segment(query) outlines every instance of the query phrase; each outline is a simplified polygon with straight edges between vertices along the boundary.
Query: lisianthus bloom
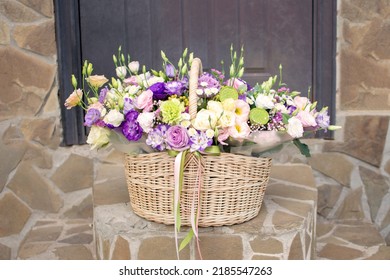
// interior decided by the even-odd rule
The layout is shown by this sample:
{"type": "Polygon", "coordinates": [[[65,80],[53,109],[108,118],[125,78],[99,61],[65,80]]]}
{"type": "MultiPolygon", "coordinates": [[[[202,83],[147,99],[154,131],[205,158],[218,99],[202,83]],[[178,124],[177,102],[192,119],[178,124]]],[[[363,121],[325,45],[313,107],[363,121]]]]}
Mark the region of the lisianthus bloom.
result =
{"type": "Polygon", "coordinates": [[[239,100],[235,100],[235,111],[236,121],[240,122],[247,122],[249,118],[250,108],[249,104],[242,100],[238,99],[239,100]]]}
{"type": "Polygon", "coordinates": [[[166,135],[166,141],[170,148],[177,151],[182,151],[188,148],[189,144],[189,137],[187,131],[187,129],[179,125],[174,125],[176,126],[172,126],[167,130],[166,135]]]}
{"type": "Polygon", "coordinates": [[[149,112],[152,110],[153,106],[153,92],[150,90],[145,90],[147,91],[143,91],[135,100],[134,105],[139,109],[143,109],[143,112],[149,112]]]}
{"type": "Polygon", "coordinates": [[[115,69],[116,71],[117,78],[118,76],[120,79],[124,79],[127,73],[127,70],[125,66],[119,66],[115,69]]]}
{"type": "Polygon", "coordinates": [[[82,99],[83,93],[81,89],[76,89],[78,90],[74,90],[66,100],[64,106],[68,109],[70,109],[80,104],[82,99]]]}
{"type": "Polygon", "coordinates": [[[317,125],[315,118],[312,113],[305,110],[299,112],[296,117],[300,120],[304,128],[305,127],[316,127],[317,125]]]}
{"type": "Polygon", "coordinates": [[[259,94],[256,99],[255,103],[256,105],[256,107],[266,109],[272,109],[275,107],[275,103],[273,101],[273,96],[271,95],[263,94],[259,94]]]}
{"type": "Polygon", "coordinates": [[[109,138],[110,130],[106,128],[98,126],[92,126],[87,139],[87,144],[91,145],[91,149],[100,148],[108,144],[109,142],[109,138]]]}
{"type": "Polygon", "coordinates": [[[103,75],[92,75],[88,77],[87,76],[86,80],[91,86],[95,88],[99,88],[105,84],[109,80],[103,75]]]}
{"type": "Polygon", "coordinates": [[[120,126],[124,119],[124,115],[120,112],[118,110],[114,109],[115,110],[110,110],[105,116],[103,119],[104,122],[110,127],[116,127],[120,126]]]}
{"type": "Polygon", "coordinates": [[[203,73],[199,79],[198,80],[198,88],[196,92],[198,96],[203,97],[207,97],[209,98],[216,95],[219,92],[220,88],[220,84],[211,74],[207,73],[203,73]]]}
{"type": "Polygon", "coordinates": [[[166,83],[165,84],[165,93],[167,93],[169,95],[174,95],[181,96],[183,92],[183,88],[184,90],[182,83],[179,81],[170,81],[166,83]]]}
{"type": "Polygon", "coordinates": [[[246,121],[244,122],[236,121],[235,125],[232,126],[228,128],[229,135],[235,139],[241,141],[248,137],[251,131],[249,126],[246,121]]]}
{"type": "Polygon", "coordinates": [[[306,106],[311,103],[307,97],[296,96],[293,100],[296,107],[301,110],[305,110],[306,106]]]}
{"type": "Polygon", "coordinates": [[[328,114],[328,109],[329,108],[325,107],[318,113],[316,117],[316,121],[319,127],[323,129],[327,129],[329,127],[330,123],[330,118],[328,114]]]}
{"type": "Polygon", "coordinates": [[[140,125],[137,121],[129,120],[127,120],[123,123],[122,128],[122,134],[130,141],[137,141],[142,138],[143,130],[140,125]]]}
{"type": "Polygon", "coordinates": [[[169,63],[167,63],[165,67],[165,75],[166,73],[167,77],[172,78],[175,76],[175,69],[173,65],[169,63]]]}
{"type": "Polygon", "coordinates": [[[167,146],[166,139],[166,133],[169,128],[169,126],[168,125],[160,124],[151,131],[148,134],[148,136],[146,140],[146,144],[157,150],[161,151],[165,150],[167,146]]]}
{"type": "Polygon", "coordinates": [[[153,99],[156,100],[165,100],[168,98],[168,94],[165,91],[165,84],[162,82],[158,82],[160,83],[156,83],[150,86],[149,89],[150,90],[153,92],[153,99]]]}
{"type": "Polygon", "coordinates": [[[303,126],[300,120],[296,117],[291,117],[288,121],[287,128],[287,132],[291,137],[295,138],[299,138],[303,136],[303,132],[304,132],[303,126]]]}
{"type": "Polygon", "coordinates": [[[198,130],[204,131],[208,129],[213,129],[216,127],[218,118],[216,114],[212,111],[205,109],[201,109],[197,114],[195,118],[192,122],[194,128],[198,130]]]}
{"type": "Polygon", "coordinates": [[[153,112],[145,112],[139,114],[137,120],[144,132],[149,133],[152,129],[154,122],[154,120],[155,116],[153,112]]]}
{"type": "Polygon", "coordinates": [[[130,70],[133,74],[137,74],[139,69],[139,65],[140,66],[138,61],[133,61],[129,63],[128,66],[130,70]]]}
{"type": "Polygon", "coordinates": [[[101,115],[99,110],[94,108],[89,108],[84,118],[85,122],[84,121],[84,125],[90,127],[94,124],[100,119],[101,115]]]}
{"type": "Polygon", "coordinates": [[[190,151],[203,151],[208,147],[212,145],[213,139],[212,137],[209,137],[205,131],[201,131],[198,133],[195,129],[195,133],[192,133],[192,135],[190,137],[191,142],[190,151]]]}
{"type": "Polygon", "coordinates": [[[169,100],[162,102],[160,107],[161,109],[161,113],[163,122],[172,125],[178,124],[181,120],[181,114],[185,109],[184,104],[177,99],[175,98],[174,98],[169,100]]]}
{"type": "Polygon", "coordinates": [[[227,86],[230,86],[234,88],[238,91],[242,93],[248,90],[248,86],[247,83],[242,80],[238,78],[233,78],[226,81],[226,83],[227,86]]]}

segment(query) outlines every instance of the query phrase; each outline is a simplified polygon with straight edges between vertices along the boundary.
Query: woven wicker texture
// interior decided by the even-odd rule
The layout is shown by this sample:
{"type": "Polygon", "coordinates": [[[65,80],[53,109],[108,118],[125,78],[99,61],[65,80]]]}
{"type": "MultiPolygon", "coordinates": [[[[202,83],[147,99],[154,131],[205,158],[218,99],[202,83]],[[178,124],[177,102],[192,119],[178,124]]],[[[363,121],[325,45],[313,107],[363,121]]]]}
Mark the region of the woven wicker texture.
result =
{"type": "MultiPolygon", "coordinates": [[[[198,188],[200,183],[200,206],[199,227],[230,225],[245,222],[257,216],[259,212],[269,177],[271,162],[271,158],[257,158],[226,153],[216,156],[203,155],[198,157],[188,152],[185,161],[184,178],[183,187],[180,198],[181,204],[181,225],[190,225],[189,217],[192,205],[198,205],[198,188]]],[[[166,224],[174,224],[174,215],[173,211],[174,199],[174,164],[175,158],[164,152],[158,153],[135,155],[126,155],[126,173],[131,205],[135,213],[149,220],[166,224]]],[[[202,66],[200,58],[194,58],[190,69],[189,94],[189,111],[192,120],[196,117],[197,109],[197,96],[196,91],[198,83],[198,78],[202,73],[202,66]]]]}
{"type": "MultiPolygon", "coordinates": [[[[269,177],[271,162],[271,158],[255,158],[227,153],[223,153],[219,156],[203,156],[199,158],[190,153],[186,155],[183,188],[181,194],[181,217],[183,225],[190,225],[189,217],[193,199],[197,202],[198,179],[202,177],[201,186],[199,227],[230,225],[245,222],[257,216],[260,210],[269,177]],[[198,176],[200,164],[202,175],[198,176]]],[[[136,156],[126,155],[126,172],[131,204],[135,213],[149,220],[166,224],[174,224],[173,204],[174,186],[174,158],[165,153],[154,153],[150,154],[143,154],[136,156]]]]}

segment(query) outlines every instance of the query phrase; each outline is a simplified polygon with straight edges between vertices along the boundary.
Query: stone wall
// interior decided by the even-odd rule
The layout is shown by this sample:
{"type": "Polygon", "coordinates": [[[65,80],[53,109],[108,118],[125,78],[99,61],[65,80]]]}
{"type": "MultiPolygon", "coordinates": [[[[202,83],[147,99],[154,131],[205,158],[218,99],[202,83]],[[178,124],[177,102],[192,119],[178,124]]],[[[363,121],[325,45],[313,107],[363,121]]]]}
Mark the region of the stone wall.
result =
{"type": "Polygon", "coordinates": [[[337,29],[337,54],[336,58],[337,68],[337,123],[343,126],[342,130],[336,134],[336,142],[327,143],[323,146],[322,153],[314,155],[311,161],[312,167],[321,172],[318,176],[319,194],[318,210],[320,215],[330,220],[358,220],[374,223],[390,246],[390,132],[389,128],[390,98],[390,0],[338,0],[337,29]]]}
{"type": "Polygon", "coordinates": [[[91,250],[93,237],[90,225],[92,221],[92,200],[93,164],[88,147],[78,147],[68,148],[60,147],[62,136],[60,121],[60,111],[58,99],[57,60],[53,0],[0,0],[0,82],[2,86],[0,92],[0,259],[61,258],[92,258],[91,250]],[[53,255],[38,256],[45,251],[51,251],[53,255]]]}

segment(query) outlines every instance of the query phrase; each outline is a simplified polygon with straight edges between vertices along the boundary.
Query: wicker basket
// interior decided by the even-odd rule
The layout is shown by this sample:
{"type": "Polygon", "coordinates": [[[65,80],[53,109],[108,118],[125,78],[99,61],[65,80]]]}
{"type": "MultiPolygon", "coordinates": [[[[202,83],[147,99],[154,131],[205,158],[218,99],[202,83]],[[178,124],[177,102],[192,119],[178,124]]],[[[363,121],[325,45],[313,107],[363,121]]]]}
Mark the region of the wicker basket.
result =
{"type": "MultiPolygon", "coordinates": [[[[271,158],[258,158],[227,153],[223,153],[219,156],[203,155],[197,158],[194,154],[188,153],[185,159],[184,178],[180,201],[181,225],[190,225],[190,211],[194,198],[198,203],[198,184],[201,184],[199,226],[203,227],[229,225],[245,222],[257,216],[260,210],[269,177],[271,162],[271,158]],[[201,182],[197,181],[201,178],[201,182]]],[[[158,152],[149,154],[131,155],[127,154],[125,164],[127,181],[131,204],[134,212],[138,215],[149,220],[170,225],[174,223],[173,205],[174,201],[174,164],[175,158],[170,156],[165,152],[158,152]]],[[[197,97],[195,92],[198,82],[198,75],[202,72],[200,59],[194,58],[190,74],[190,110],[191,119],[195,117],[197,110],[197,97]]]]}

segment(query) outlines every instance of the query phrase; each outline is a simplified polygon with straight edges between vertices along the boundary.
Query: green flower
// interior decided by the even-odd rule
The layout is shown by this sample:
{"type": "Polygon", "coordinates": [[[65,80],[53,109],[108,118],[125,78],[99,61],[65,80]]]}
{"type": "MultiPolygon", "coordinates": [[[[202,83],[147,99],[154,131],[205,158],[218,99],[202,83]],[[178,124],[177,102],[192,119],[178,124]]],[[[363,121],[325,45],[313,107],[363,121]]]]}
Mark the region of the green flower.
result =
{"type": "Polygon", "coordinates": [[[178,124],[181,120],[181,113],[184,112],[185,108],[183,103],[182,103],[177,99],[171,99],[161,103],[161,113],[163,118],[163,122],[168,124],[170,125],[174,125],[178,124]]]}

